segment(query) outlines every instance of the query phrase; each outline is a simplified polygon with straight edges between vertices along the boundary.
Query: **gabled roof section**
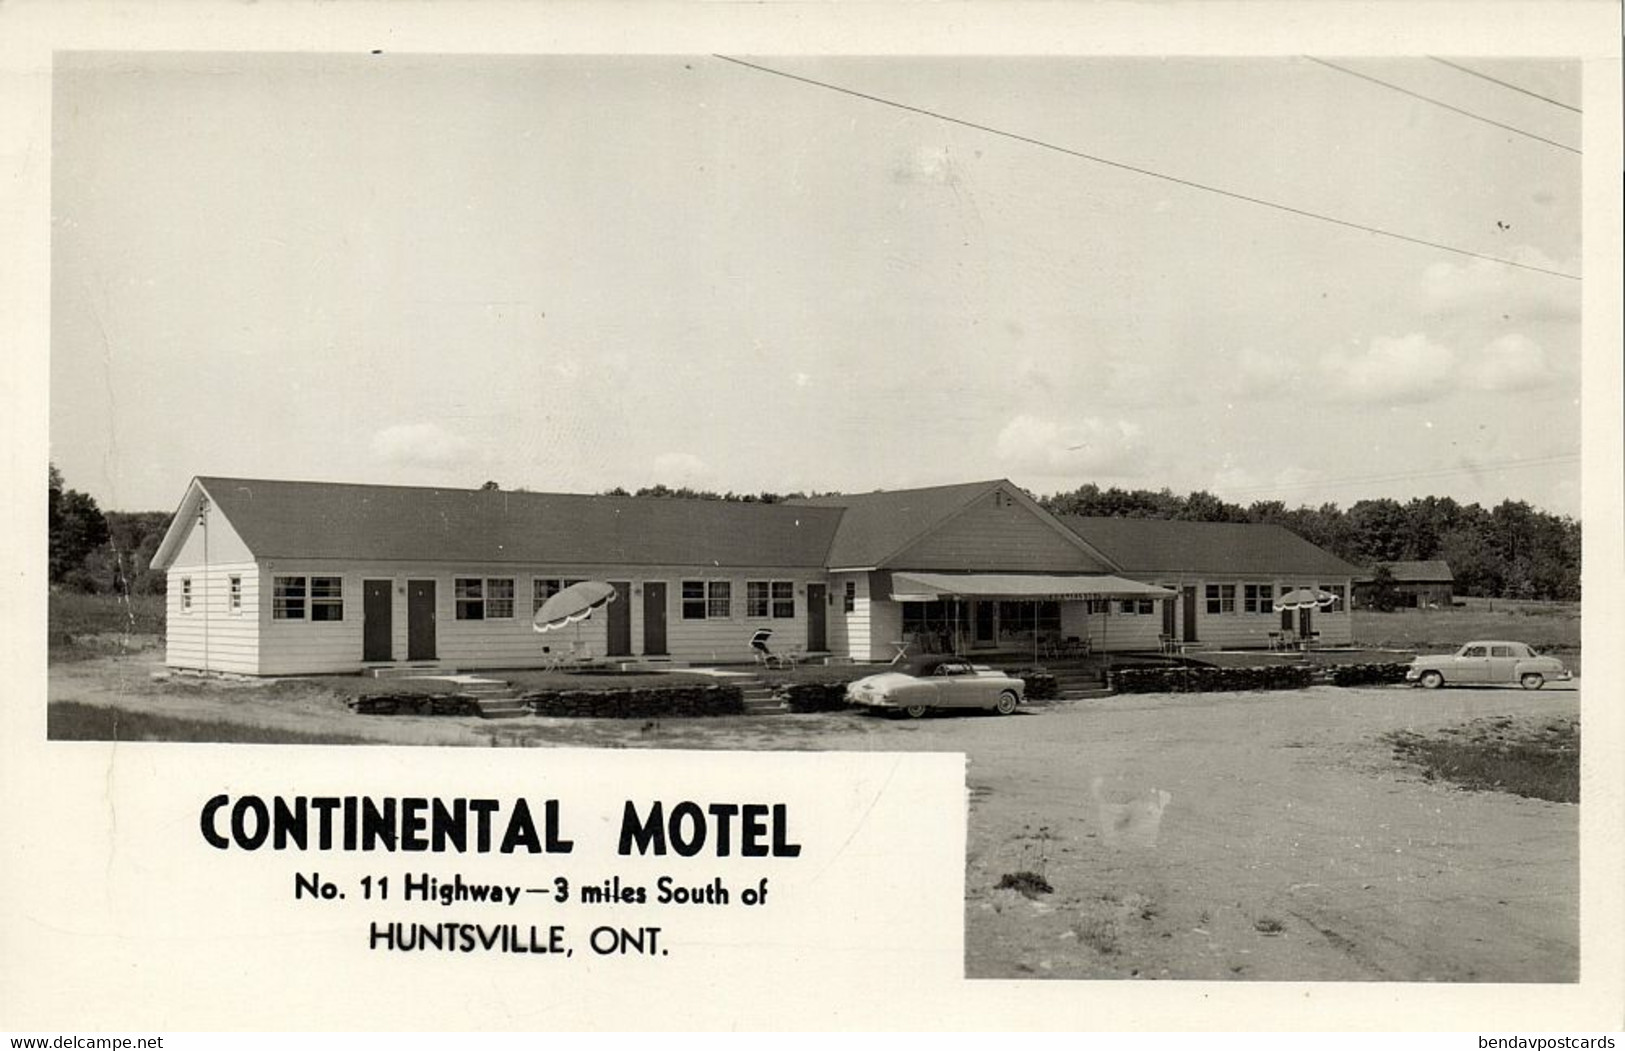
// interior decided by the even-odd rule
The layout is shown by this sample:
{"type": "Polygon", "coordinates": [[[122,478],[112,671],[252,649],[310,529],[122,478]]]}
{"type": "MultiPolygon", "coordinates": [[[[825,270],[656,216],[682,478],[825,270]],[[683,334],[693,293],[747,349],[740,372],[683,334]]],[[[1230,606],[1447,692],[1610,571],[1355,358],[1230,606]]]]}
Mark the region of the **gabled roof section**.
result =
{"type": "MultiPolygon", "coordinates": [[[[826,563],[832,569],[879,569],[897,565],[896,559],[981,502],[1002,491],[1012,505],[1023,507],[1064,542],[1100,564],[1115,569],[1109,557],[1069,529],[1006,478],[944,486],[817,497],[802,502],[810,506],[845,508],[826,563]]],[[[988,568],[966,565],[962,569],[988,568]]]]}
{"type": "MultiPolygon", "coordinates": [[[[1421,561],[1398,561],[1375,564],[1379,566],[1387,566],[1395,582],[1422,583],[1452,583],[1454,579],[1447,562],[1442,560],[1423,560],[1421,561]]],[[[1373,578],[1369,572],[1360,578],[1369,583],[1373,578]]]]}
{"type": "Polygon", "coordinates": [[[1139,575],[1193,573],[1256,574],[1273,576],[1338,577],[1359,577],[1365,572],[1279,525],[1258,523],[1222,523],[1123,517],[1060,516],[1061,521],[1120,565],[1123,571],[1139,575]]]}
{"type": "Polygon", "coordinates": [[[484,563],[822,567],[842,514],[839,508],[667,498],[645,498],[204,477],[196,479],[159,554],[170,548],[177,528],[196,515],[196,493],[202,489],[230,522],[257,559],[391,560],[484,563]]]}

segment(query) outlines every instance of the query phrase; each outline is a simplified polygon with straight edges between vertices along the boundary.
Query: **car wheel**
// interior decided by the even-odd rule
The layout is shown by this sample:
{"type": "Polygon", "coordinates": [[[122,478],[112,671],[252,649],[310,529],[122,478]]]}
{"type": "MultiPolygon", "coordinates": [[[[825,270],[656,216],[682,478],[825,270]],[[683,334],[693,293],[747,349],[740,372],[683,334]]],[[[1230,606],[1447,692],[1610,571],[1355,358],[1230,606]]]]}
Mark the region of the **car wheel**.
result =
{"type": "Polygon", "coordinates": [[[911,705],[903,708],[903,712],[909,719],[919,719],[926,715],[929,710],[928,706],[922,705],[911,705]]]}
{"type": "Polygon", "coordinates": [[[1419,681],[1424,688],[1432,689],[1436,689],[1442,686],[1444,682],[1442,674],[1437,671],[1430,670],[1422,674],[1419,681]]]}
{"type": "Polygon", "coordinates": [[[999,695],[995,708],[999,715],[1009,715],[1015,712],[1019,704],[1019,697],[1013,691],[1005,691],[999,695]]]}
{"type": "Polygon", "coordinates": [[[1527,690],[1539,690],[1544,684],[1545,680],[1543,674],[1530,672],[1521,676],[1520,681],[1521,686],[1527,690]]]}

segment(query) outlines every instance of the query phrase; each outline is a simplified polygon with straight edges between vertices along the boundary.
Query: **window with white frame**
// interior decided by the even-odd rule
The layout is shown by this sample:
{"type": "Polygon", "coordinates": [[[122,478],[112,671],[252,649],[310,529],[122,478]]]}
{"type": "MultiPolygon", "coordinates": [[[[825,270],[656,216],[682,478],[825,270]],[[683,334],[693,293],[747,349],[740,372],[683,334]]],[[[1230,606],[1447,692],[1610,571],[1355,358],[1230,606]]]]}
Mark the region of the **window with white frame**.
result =
{"type": "Polygon", "coordinates": [[[454,594],[455,618],[461,620],[512,619],[514,614],[514,578],[454,578],[454,594]]]}
{"type": "Polygon", "coordinates": [[[682,603],[681,617],[686,620],[727,619],[731,616],[731,581],[720,581],[685,580],[681,583],[682,603]]]}
{"type": "Polygon", "coordinates": [[[1122,615],[1149,615],[1153,613],[1154,607],[1154,599],[1125,599],[1118,602],[1118,612],[1122,615]]]}
{"type": "Polygon", "coordinates": [[[180,594],[181,610],[182,613],[190,613],[192,606],[192,582],[190,577],[182,577],[180,594]]]}
{"type": "Polygon", "coordinates": [[[315,621],[342,621],[344,612],[343,605],[343,579],[338,576],[312,576],[309,583],[310,607],[310,620],[315,621]]]}
{"type": "Polygon", "coordinates": [[[1243,604],[1244,612],[1256,614],[1269,614],[1273,612],[1274,584],[1244,584],[1243,589],[1243,604]]]}
{"type": "Polygon", "coordinates": [[[794,582],[784,581],[774,581],[771,586],[772,604],[772,616],[776,619],[789,619],[795,617],[794,582]]]}
{"type": "Polygon", "coordinates": [[[1211,615],[1226,614],[1234,614],[1236,610],[1236,584],[1206,584],[1205,589],[1206,612],[1211,615]]]}
{"type": "Polygon", "coordinates": [[[732,616],[731,601],[731,581],[710,581],[707,585],[707,617],[714,619],[727,619],[732,616]]]}
{"type": "Polygon", "coordinates": [[[229,591],[229,611],[234,614],[240,614],[242,606],[242,579],[240,575],[233,574],[228,577],[229,591]]]}
{"type": "Polygon", "coordinates": [[[746,617],[768,617],[770,613],[770,584],[766,581],[748,581],[746,596],[746,617]]]}
{"type": "Polygon", "coordinates": [[[274,620],[306,620],[308,578],[301,576],[275,576],[273,580],[273,593],[272,616],[274,620]]]}
{"type": "Polygon", "coordinates": [[[843,604],[843,611],[847,613],[851,613],[855,611],[856,588],[855,581],[848,580],[844,583],[843,604]]]}
{"type": "Polygon", "coordinates": [[[1335,596],[1334,600],[1322,608],[1322,612],[1343,612],[1346,608],[1346,585],[1321,585],[1321,589],[1335,596]]]}

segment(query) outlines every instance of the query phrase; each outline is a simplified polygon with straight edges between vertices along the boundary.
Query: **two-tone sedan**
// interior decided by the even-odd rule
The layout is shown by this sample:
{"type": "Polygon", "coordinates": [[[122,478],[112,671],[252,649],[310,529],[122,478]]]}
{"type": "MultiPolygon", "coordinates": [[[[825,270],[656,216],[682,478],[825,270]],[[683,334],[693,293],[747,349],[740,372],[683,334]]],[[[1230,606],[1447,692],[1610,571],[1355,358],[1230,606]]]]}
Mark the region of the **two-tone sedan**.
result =
{"type": "Polygon", "coordinates": [[[1518,683],[1525,689],[1539,689],[1549,681],[1567,681],[1572,675],[1558,659],[1539,654],[1525,643],[1508,641],[1474,641],[1466,644],[1453,654],[1417,656],[1406,674],[1407,681],[1429,688],[1437,688],[1446,684],[1477,685],[1518,683]]]}
{"type": "Polygon", "coordinates": [[[994,670],[977,666],[961,656],[936,656],[916,659],[886,672],[866,677],[850,684],[845,695],[848,703],[898,711],[912,718],[920,718],[934,709],[965,708],[989,709],[1003,715],[1013,714],[1025,698],[1025,682],[994,670]]]}

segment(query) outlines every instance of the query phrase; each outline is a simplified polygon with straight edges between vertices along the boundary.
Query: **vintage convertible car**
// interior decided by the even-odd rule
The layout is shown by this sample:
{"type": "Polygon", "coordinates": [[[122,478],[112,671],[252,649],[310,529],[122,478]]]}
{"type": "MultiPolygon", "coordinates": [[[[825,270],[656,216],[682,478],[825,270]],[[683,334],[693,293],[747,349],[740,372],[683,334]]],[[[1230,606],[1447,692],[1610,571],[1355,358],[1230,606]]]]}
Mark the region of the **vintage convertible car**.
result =
{"type": "Polygon", "coordinates": [[[899,710],[911,718],[918,718],[935,708],[987,708],[1006,715],[1013,713],[1024,699],[1025,685],[1023,681],[993,670],[973,665],[966,658],[954,656],[937,656],[916,659],[886,672],[866,677],[849,684],[845,699],[852,704],[899,710]]]}
{"type": "Polygon", "coordinates": [[[1417,656],[1406,674],[1407,681],[1434,689],[1446,683],[1472,685],[1519,682],[1525,689],[1539,689],[1548,681],[1569,679],[1571,675],[1557,658],[1540,655],[1525,643],[1506,641],[1474,641],[1464,645],[1455,654],[1417,656]]]}

